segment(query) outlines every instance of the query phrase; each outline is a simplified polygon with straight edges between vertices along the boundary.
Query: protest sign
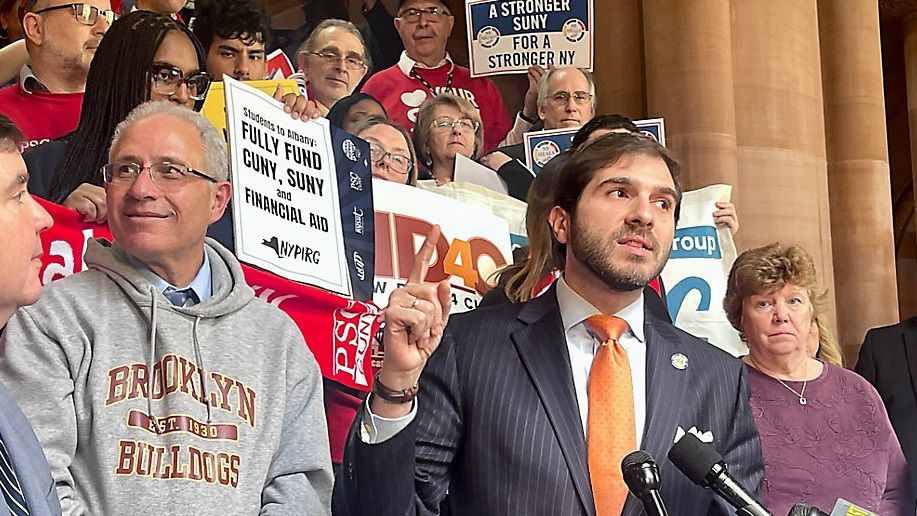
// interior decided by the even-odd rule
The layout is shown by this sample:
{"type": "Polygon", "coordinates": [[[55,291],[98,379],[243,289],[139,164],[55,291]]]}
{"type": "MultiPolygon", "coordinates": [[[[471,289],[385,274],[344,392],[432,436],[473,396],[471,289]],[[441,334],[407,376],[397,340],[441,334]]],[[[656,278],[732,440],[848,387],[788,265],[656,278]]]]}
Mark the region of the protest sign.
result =
{"type": "MultiPolygon", "coordinates": [[[[201,110],[201,112],[211,123],[215,127],[226,137],[226,122],[227,118],[226,111],[224,82],[220,81],[213,81],[209,88],[201,110]]],[[[291,93],[300,93],[298,83],[293,79],[278,80],[248,81],[244,83],[249,86],[257,89],[269,95],[273,95],[278,85],[281,85],[284,94],[291,93]]]]}
{"type": "Polygon", "coordinates": [[[701,189],[684,193],[679,220],[670,257],[661,275],[666,289],[666,298],[670,316],[676,326],[705,340],[736,356],[747,354],[747,348],[727,319],[722,304],[726,289],[728,273],[737,255],[735,245],[728,229],[714,225],[712,214],[716,209],[715,202],[729,201],[732,186],[726,185],[713,185],[701,189]]]}
{"type": "Polygon", "coordinates": [[[544,68],[571,66],[593,70],[593,0],[468,0],[466,4],[466,20],[471,77],[524,72],[531,66],[540,66],[544,68]]]}
{"type": "MultiPolygon", "coordinates": [[[[536,175],[550,159],[571,147],[572,140],[579,128],[565,128],[559,129],[536,131],[525,133],[523,137],[527,168],[536,175]]],[[[653,138],[665,146],[665,131],[663,118],[652,118],[654,119],[635,120],[634,123],[640,131],[640,133],[653,138]]]]}
{"type": "Polygon", "coordinates": [[[434,223],[440,225],[443,234],[436,244],[436,251],[426,279],[432,283],[448,278],[452,286],[452,313],[458,313],[474,309],[487,289],[486,281],[493,272],[511,262],[509,230],[506,221],[480,208],[410,186],[374,179],[373,186],[375,212],[376,246],[374,301],[379,306],[386,306],[391,292],[407,280],[415,254],[434,223]]]}
{"type": "Polygon", "coordinates": [[[550,159],[571,147],[572,140],[579,128],[564,128],[531,132],[524,133],[524,147],[526,155],[526,167],[537,175],[550,159]]]}
{"type": "MultiPolygon", "coordinates": [[[[357,185],[362,195],[371,195],[371,183],[358,178],[357,184],[350,183],[338,184],[329,125],[326,118],[305,122],[291,118],[273,98],[238,81],[226,78],[227,131],[229,135],[233,176],[233,219],[236,253],[241,261],[257,266],[289,279],[316,286],[350,297],[352,288],[344,244],[339,186],[345,189],[357,185]]],[[[345,139],[342,150],[351,161],[366,160],[368,148],[358,148],[358,139],[345,139]]]]}
{"type": "Polygon", "coordinates": [[[654,118],[652,119],[638,120],[634,122],[642,134],[653,138],[664,146],[665,144],[665,137],[664,118],[654,118]]]}

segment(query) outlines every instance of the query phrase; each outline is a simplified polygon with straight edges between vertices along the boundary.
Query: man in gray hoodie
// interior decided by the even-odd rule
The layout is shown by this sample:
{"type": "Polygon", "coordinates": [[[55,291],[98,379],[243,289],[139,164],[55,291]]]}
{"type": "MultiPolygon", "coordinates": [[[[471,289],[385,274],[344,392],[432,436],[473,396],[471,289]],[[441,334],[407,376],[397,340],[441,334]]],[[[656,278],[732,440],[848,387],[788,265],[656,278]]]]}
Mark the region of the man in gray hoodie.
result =
{"type": "Polygon", "coordinates": [[[214,241],[205,238],[206,227],[221,216],[231,195],[226,154],[221,137],[200,114],[164,102],[139,105],[116,129],[104,174],[110,226],[116,244],[91,240],[84,258],[89,270],[48,285],[40,302],[13,317],[0,344],[0,380],[19,399],[46,452],[64,514],[329,514],[332,479],[319,370],[294,322],[276,308],[255,297],[235,257],[214,241]]]}

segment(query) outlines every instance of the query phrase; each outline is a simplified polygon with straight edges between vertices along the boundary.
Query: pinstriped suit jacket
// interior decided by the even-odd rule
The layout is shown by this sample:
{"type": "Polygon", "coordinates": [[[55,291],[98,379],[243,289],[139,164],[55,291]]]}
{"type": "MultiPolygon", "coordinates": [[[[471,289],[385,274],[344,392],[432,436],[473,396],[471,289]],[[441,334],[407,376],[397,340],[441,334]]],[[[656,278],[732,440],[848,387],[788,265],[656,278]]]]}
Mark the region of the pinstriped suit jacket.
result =
{"type": "MultiPolygon", "coordinates": [[[[48,464],[39,442],[27,420],[7,390],[0,384],[0,433],[8,450],[25,499],[33,516],[55,516],[61,514],[59,502],[48,464]]],[[[1,492],[0,495],[0,516],[8,516],[11,512],[1,492]]]]}
{"type": "MultiPolygon", "coordinates": [[[[363,413],[359,412],[348,439],[343,466],[334,489],[333,513],[346,516],[435,515],[442,509],[459,516],[510,515],[596,515],[586,456],[586,447],[556,295],[553,289],[527,303],[491,307],[451,318],[441,345],[428,362],[421,378],[417,417],[408,427],[386,442],[370,445],[362,443],[358,432],[363,413]]],[[[692,484],[667,459],[677,426],[713,431],[715,448],[724,455],[733,476],[756,495],[763,475],[760,441],[748,404],[748,391],[742,363],[720,350],[646,313],[645,334],[647,345],[647,413],[642,445],[659,463],[663,498],[672,515],[731,515],[735,512],[710,492],[692,484]],[[688,356],[688,368],[679,371],[670,364],[674,352],[688,356]]],[[[640,501],[631,495],[622,514],[627,516],[644,514],[640,501]]]]}

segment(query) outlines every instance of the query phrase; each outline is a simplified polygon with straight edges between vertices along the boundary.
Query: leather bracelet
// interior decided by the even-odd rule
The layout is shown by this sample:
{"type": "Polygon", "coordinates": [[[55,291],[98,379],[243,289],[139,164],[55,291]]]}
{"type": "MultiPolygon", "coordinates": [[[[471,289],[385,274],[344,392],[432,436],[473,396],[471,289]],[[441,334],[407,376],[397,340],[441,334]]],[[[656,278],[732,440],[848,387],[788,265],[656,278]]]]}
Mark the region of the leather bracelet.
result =
{"type": "Polygon", "coordinates": [[[532,119],[525,115],[523,111],[519,111],[518,114],[520,118],[521,119],[526,122],[532,125],[536,124],[538,120],[537,119],[532,119]]]}
{"type": "Polygon", "coordinates": [[[420,387],[416,384],[408,389],[398,390],[391,389],[387,387],[379,381],[379,373],[375,374],[372,389],[373,394],[388,402],[398,404],[410,403],[416,396],[420,387]]]}

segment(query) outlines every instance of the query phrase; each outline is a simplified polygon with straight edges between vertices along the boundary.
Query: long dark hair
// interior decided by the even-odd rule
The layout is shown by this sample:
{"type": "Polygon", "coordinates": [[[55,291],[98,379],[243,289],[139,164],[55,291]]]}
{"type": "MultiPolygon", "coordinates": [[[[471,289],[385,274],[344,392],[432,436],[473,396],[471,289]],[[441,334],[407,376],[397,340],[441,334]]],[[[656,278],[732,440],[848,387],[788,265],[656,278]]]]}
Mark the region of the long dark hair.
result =
{"type": "Polygon", "coordinates": [[[89,70],[79,125],[68,137],[68,145],[54,173],[49,196],[52,201],[60,203],[81,184],[86,183],[102,186],[100,168],[106,163],[110,142],[116,126],[130,111],[150,98],[151,86],[149,72],[155,54],[165,37],[170,31],[177,30],[187,35],[194,45],[201,71],[206,69],[206,56],[201,45],[187,27],[164,14],[147,11],[136,11],[123,16],[112,25],[100,43],[89,70]]]}

